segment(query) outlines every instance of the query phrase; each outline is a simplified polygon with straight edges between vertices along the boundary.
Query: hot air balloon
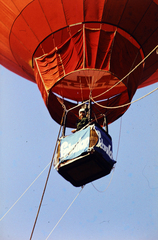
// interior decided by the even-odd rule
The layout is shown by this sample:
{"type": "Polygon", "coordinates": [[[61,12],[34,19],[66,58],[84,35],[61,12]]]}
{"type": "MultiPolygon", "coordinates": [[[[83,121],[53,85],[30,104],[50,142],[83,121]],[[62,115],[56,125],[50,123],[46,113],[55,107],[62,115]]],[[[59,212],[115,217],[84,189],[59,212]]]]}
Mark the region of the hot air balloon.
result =
{"type": "MultiPolygon", "coordinates": [[[[110,124],[123,115],[130,105],[130,103],[137,89],[157,82],[158,74],[158,54],[156,53],[158,41],[158,0],[121,0],[117,1],[113,0],[61,0],[57,1],[53,0],[36,0],[32,1],[26,0],[22,1],[0,1],[1,7],[1,44],[0,42],[1,55],[0,60],[2,65],[19,75],[37,84],[47,108],[51,116],[56,122],[60,124],[65,113],[63,126],[75,128],[79,108],[84,104],[89,109],[90,121],[93,120],[98,124],[95,129],[95,133],[102,134],[106,136],[108,142],[111,142],[111,138],[106,131],[100,130],[99,125],[110,124]]],[[[108,157],[110,157],[110,150],[107,150],[108,157]]],[[[92,176],[87,182],[95,179],[92,176]]],[[[93,147],[97,145],[98,137],[93,147]]],[[[113,161],[107,175],[113,166],[113,161]]],[[[59,167],[59,173],[64,174],[59,167]]],[[[79,165],[75,163],[75,170],[79,165]]],[[[106,174],[104,171],[99,177],[106,174]]],[[[85,184],[82,181],[78,185],[85,184]]],[[[104,169],[101,164],[100,169],[104,169]]],[[[60,146],[58,150],[60,155],[60,146]]]]}

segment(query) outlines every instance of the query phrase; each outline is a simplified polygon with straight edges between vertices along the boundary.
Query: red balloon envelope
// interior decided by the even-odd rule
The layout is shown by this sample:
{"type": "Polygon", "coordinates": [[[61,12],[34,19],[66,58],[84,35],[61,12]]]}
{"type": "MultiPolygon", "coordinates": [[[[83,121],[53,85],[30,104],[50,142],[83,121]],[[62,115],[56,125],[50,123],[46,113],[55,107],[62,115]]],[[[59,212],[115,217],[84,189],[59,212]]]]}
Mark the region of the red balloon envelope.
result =
{"type": "MultiPolygon", "coordinates": [[[[93,117],[98,118],[99,122],[105,113],[109,123],[114,121],[118,118],[127,110],[128,106],[114,109],[107,109],[97,105],[95,102],[99,102],[103,106],[113,107],[125,104],[130,102],[137,88],[143,87],[156,82],[158,78],[158,54],[156,54],[156,47],[158,44],[158,0],[82,0],[36,0],[32,1],[28,0],[12,0],[5,1],[0,0],[0,18],[1,22],[0,27],[1,38],[0,47],[0,63],[12,71],[29,80],[37,83],[45,103],[53,119],[60,123],[63,110],[63,105],[68,110],[81,102],[90,99],[95,100],[92,109],[93,117]],[[149,57],[133,71],[130,75],[126,76],[129,72],[143,60],[153,49],[155,49],[149,57]],[[123,77],[125,79],[117,84],[123,77]]],[[[67,127],[75,127],[76,117],[79,109],[75,109],[68,113],[67,127]]]]}

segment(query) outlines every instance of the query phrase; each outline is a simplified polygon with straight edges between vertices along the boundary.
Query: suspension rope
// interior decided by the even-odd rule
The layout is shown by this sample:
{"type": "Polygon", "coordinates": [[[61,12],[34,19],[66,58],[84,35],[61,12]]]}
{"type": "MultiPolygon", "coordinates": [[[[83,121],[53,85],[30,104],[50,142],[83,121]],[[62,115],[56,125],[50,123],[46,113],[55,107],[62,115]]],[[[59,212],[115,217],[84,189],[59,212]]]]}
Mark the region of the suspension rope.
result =
{"type": "Polygon", "coordinates": [[[23,193],[17,200],[9,209],[3,216],[0,220],[0,221],[3,220],[3,219],[11,210],[19,201],[29,189],[36,181],[42,174],[47,168],[50,164],[51,162],[48,163],[48,164],[42,171],[35,179],[23,193]]]}
{"type": "Polygon", "coordinates": [[[41,199],[38,210],[36,216],[35,220],[31,234],[30,239],[31,240],[33,235],[34,231],[37,221],[38,217],[41,207],[43,200],[47,185],[51,170],[52,167],[55,154],[58,142],[58,141],[60,134],[62,126],[63,118],[65,112],[64,110],[60,125],[60,127],[58,135],[56,142],[56,145],[55,146],[53,155],[50,165],[47,177],[44,188],[41,199]]]}
{"type": "Polygon", "coordinates": [[[67,110],[67,112],[72,111],[72,110],[81,106],[90,101],[88,100],[87,100],[83,102],[79,104],[78,104],[75,106],[67,110]]]}
{"type": "MultiPolygon", "coordinates": [[[[119,138],[118,143],[116,156],[116,160],[117,162],[118,155],[120,144],[121,135],[122,123],[122,118],[121,116],[120,123],[119,138]]],[[[105,190],[102,191],[97,189],[93,183],[91,183],[92,185],[95,189],[96,190],[101,193],[105,192],[109,187],[112,181],[114,175],[115,167],[113,167],[112,171],[113,169],[113,172],[108,185],[105,190]]]]}
{"type": "Polygon", "coordinates": [[[120,83],[134,71],[143,63],[144,63],[147,58],[156,50],[158,49],[158,44],[146,57],[145,56],[143,60],[138,63],[140,64],[138,64],[127,74],[119,81],[110,88],[105,91],[102,93],[94,97],[95,98],[97,98],[101,96],[106,93],[112,89],[120,83]]]}
{"type": "Polygon", "coordinates": [[[110,107],[109,105],[109,107],[107,106],[102,105],[97,102],[91,97],[91,100],[97,105],[103,108],[110,109],[115,109],[124,107],[132,104],[146,97],[154,92],[158,90],[158,87],[156,88],[150,92],[136,100],[133,101],[122,105],[110,107]]]}
{"type": "Polygon", "coordinates": [[[83,90],[82,86],[81,77],[79,75],[79,80],[80,84],[81,96],[83,102],[83,90]]]}
{"type": "Polygon", "coordinates": [[[52,233],[58,225],[65,215],[72,205],[77,198],[83,189],[85,187],[83,186],[82,185],[81,189],[74,199],[64,213],[54,227],[50,233],[45,240],[49,240],[48,239],[52,233]]]}
{"type": "Polygon", "coordinates": [[[116,160],[117,162],[118,155],[120,144],[121,137],[122,123],[122,116],[120,120],[120,125],[119,136],[117,150],[116,156],[116,160]]]}
{"type": "Polygon", "coordinates": [[[62,99],[58,97],[57,98],[58,102],[59,102],[67,114],[67,111],[66,107],[64,103],[64,99],[62,99]]]}
{"type": "Polygon", "coordinates": [[[93,183],[91,181],[92,186],[96,189],[95,190],[101,193],[105,192],[109,187],[112,181],[114,173],[115,168],[113,168],[113,172],[108,185],[105,190],[102,191],[97,189],[93,183]]]}

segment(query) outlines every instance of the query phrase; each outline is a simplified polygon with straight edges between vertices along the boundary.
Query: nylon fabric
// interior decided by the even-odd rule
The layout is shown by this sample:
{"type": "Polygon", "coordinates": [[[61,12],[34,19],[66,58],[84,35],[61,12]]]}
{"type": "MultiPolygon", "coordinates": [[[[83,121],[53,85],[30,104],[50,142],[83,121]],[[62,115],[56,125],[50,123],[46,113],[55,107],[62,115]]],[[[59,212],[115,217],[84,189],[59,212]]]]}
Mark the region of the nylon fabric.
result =
{"type": "MultiPolygon", "coordinates": [[[[0,47],[0,63],[15,73],[33,82],[36,82],[40,90],[46,106],[54,120],[60,123],[62,112],[56,94],[64,100],[65,106],[73,106],[79,102],[87,100],[91,94],[94,100],[96,96],[100,96],[97,100],[113,106],[123,105],[130,102],[135,93],[138,88],[145,87],[158,81],[158,55],[155,50],[150,56],[146,58],[151,51],[157,46],[158,32],[158,4],[157,0],[141,0],[137,1],[129,0],[83,0],[78,0],[74,1],[70,0],[33,0],[7,0],[9,1],[0,0],[0,34],[1,38],[0,47]],[[146,60],[118,85],[111,89],[116,83],[130,72],[144,57],[146,60]],[[36,65],[40,57],[42,60],[41,64],[36,65]],[[36,63],[33,59],[38,59],[36,63]],[[104,91],[106,94],[101,95],[104,91]],[[59,105],[59,109],[55,108],[59,105]]],[[[108,113],[108,122],[112,122],[121,116],[127,109],[127,107],[116,111],[97,110],[98,107],[94,105],[94,115],[104,114],[108,113]]],[[[70,121],[69,126],[73,127],[74,125],[70,119],[77,119],[77,112],[74,110],[73,114],[69,114],[70,121]]]]}

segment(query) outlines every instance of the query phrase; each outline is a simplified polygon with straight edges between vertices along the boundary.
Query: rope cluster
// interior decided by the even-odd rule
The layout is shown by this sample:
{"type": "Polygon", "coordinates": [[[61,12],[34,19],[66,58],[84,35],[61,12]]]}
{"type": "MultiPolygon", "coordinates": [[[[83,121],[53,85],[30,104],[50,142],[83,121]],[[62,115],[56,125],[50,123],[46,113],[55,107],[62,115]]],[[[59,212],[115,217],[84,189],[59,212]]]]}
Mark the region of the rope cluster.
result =
{"type": "MultiPolygon", "coordinates": [[[[99,103],[94,99],[96,99],[101,96],[104,95],[115,87],[119,84],[133,72],[142,64],[143,64],[148,57],[155,51],[157,52],[158,50],[158,45],[141,61],[127,74],[119,81],[110,88],[100,94],[96,96],[92,97],[92,93],[93,89],[88,82],[88,77],[84,76],[86,77],[87,84],[89,87],[90,92],[89,97],[89,99],[93,102],[100,107],[107,109],[116,109],[124,107],[132,104],[144,98],[154,92],[158,90],[158,88],[155,89],[149,93],[138,99],[134,101],[132,101],[122,105],[110,107],[109,106],[105,106],[99,103]]],[[[82,103],[80,104],[76,104],[78,105],[74,107],[67,110],[66,110],[67,112],[71,111],[76,108],[77,108],[81,105],[82,105],[90,100],[85,101],[83,101],[83,93],[82,95],[82,103]]],[[[80,81],[81,94],[82,92],[82,86],[80,81]]],[[[64,109],[66,109],[66,107],[63,102],[62,104],[62,108],[64,104],[64,109]]]]}

